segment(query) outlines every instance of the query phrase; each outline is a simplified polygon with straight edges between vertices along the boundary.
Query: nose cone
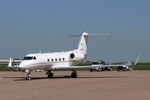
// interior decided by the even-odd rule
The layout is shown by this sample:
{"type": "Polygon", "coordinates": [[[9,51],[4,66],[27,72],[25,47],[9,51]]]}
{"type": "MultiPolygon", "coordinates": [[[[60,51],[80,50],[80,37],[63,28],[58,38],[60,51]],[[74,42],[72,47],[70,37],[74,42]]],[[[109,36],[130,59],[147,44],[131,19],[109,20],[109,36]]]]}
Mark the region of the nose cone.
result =
{"type": "Polygon", "coordinates": [[[21,69],[24,69],[25,68],[21,63],[18,67],[21,69]]]}
{"type": "Polygon", "coordinates": [[[24,61],[22,61],[19,65],[18,67],[21,69],[26,69],[27,67],[27,63],[24,61]]]}

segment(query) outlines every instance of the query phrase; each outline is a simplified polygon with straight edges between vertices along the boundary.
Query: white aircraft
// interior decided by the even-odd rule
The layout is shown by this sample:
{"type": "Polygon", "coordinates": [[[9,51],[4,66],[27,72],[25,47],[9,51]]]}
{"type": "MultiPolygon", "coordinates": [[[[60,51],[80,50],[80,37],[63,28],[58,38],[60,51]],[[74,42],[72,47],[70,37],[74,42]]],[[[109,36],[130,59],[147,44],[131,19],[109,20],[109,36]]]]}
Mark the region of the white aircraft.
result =
{"type": "Polygon", "coordinates": [[[49,78],[51,78],[53,77],[53,73],[51,71],[62,69],[72,69],[73,71],[71,75],[72,78],[77,78],[77,71],[74,69],[86,68],[90,68],[94,66],[74,66],[81,63],[86,60],[87,49],[88,37],[91,36],[100,36],[111,35],[109,34],[89,34],[85,32],[82,35],[73,35],[73,37],[79,37],[81,36],[80,43],[79,41],[78,49],[70,51],[64,52],[60,52],[44,53],[40,53],[30,54],[26,55],[19,65],[13,66],[12,65],[12,59],[10,58],[8,66],[9,67],[15,68],[22,71],[27,72],[26,80],[30,80],[31,78],[31,71],[36,70],[43,70],[47,71],[46,74],[47,74],[49,78]]]}

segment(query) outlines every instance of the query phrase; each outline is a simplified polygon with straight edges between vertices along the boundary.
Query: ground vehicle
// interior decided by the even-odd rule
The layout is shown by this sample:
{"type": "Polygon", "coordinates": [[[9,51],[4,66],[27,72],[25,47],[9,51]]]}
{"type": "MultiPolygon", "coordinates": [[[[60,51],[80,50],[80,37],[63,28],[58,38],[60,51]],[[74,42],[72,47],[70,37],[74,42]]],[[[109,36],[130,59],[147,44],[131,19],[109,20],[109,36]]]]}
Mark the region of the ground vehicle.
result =
{"type": "MultiPolygon", "coordinates": [[[[132,63],[130,62],[125,63],[124,65],[118,66],[117,71],[132,71],[133,70],[132,63]]],[[[136,64],[135,63],[135,65],[136,65],[136,64]]]]}
{"type": "Polygon", "coordinates": [[[93,70],[99,71],[103,71],[106,70],[111,71],[113,67],[118,67],[117,70],[118,71],[122,71],[120,70],[124,71],[128,71],[126,70],[132,71],[133,70],[133,66],[137,64],[139,60],[139,56],[140,57],[138,54],[136,61],[134,63],[130,62],[126,62],[125,64],[110,64],[110,62],[106,61],[99,60],[98,62],[93,62],[92,66],[94,67],[90,69],[91,73],[93,70]]]}
{"type": "Polygon", "coordinates": [[[131,71],[133,70],[133,67],[125,66],[119,66],[117,69],[117,71],[122,71],[120,70],[124,71],[128,71],[126,70],[131,71]]]}
{"type": "Polygon", "coordinates": [[[108,71],[112,71],[112,68],[114,67],[110,66],[105,66],[106,65],[112,64],[109,62],[111,61],[107,61],[99,60],[97,62],[93,62],[92,65],[93,66],[95,66],[90,69],[91,73],[93,71],[103,71],[107,70],[108,71]],[[105,65],[103,66],[101,65],[105,65]]]}

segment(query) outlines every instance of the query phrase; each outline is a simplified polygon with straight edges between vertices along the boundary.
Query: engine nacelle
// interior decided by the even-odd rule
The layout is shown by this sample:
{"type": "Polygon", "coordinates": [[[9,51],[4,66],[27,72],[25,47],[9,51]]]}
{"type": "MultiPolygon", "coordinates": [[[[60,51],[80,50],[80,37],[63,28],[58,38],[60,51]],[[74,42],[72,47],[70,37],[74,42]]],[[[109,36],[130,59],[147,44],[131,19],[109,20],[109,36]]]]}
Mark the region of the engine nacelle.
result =
{"type": "Polygon", "coordinates": [[[81,53],[71,53],[69,57],[70,57],[71,60],[84,60],[85,59],[85,55],[81,53]]]}

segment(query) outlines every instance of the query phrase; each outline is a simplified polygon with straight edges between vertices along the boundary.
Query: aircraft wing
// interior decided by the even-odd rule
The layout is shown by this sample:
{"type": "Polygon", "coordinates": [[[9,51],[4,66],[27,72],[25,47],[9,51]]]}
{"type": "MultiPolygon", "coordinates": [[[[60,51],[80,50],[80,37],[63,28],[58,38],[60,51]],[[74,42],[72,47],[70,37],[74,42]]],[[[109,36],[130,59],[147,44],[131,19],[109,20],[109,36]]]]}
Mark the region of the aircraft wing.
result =
{"type": "Polygon", "coordinates": [[[53,66],[51,67],[55,70],[64,69],[82,69],[87,68],[100,67],[111,67],[109,66],[113,67],[124,66],[122,65],[99,65],[97,66],[53,66]]]}
{"type": "Polygon", "coordinates": [[[100,67],[114,67],[123,66],[125,65],[121,65],[117,64],[119,65],[115,64],[117,65],[97,65],[100,67]]]}
{"type": "Polygon", "coordinates": [[[59,66],[61,67],[57,66],[56,66],[51,67],[55,70],[62,69],[81,69],[88,68],[92,68],[94,66],[59,66]]]}

